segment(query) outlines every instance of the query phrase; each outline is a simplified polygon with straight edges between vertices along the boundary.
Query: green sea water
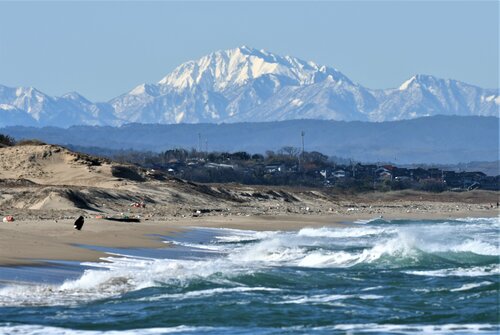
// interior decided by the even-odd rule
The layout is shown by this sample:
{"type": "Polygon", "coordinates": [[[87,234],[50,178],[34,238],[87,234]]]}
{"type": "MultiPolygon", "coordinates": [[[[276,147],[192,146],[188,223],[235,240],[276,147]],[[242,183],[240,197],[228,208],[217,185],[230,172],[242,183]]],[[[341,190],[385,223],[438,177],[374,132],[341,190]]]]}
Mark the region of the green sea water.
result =
{"type": "Polygon", "coordinates": [[[43,267],[0,268],[0,334],[306,334],[497,334],[499,330],[499,291],[500,275],[499,218],[427,221],[385,220],[360,221],[333,228],[306,228],[290,232],[194,228],[167,240],[175,246],[161,250],[133,249],[124,251],[100,248],[110,253],[102,262],[84,264],[55,262],[43,267]]]}

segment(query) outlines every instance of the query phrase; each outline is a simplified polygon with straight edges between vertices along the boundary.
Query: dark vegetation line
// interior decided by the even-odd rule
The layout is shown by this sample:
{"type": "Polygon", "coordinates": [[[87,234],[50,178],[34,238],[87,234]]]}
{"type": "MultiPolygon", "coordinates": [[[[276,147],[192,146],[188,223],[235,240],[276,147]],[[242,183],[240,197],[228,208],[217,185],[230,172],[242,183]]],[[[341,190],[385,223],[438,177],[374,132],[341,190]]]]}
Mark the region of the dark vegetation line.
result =
{"type": "Polygon", "coordinates": [[[222,183],[233,182],[251,185],[303,186],[335,189],[345,191],[359,192],[375,190],[383,191],[409,189],[437,192],[448,190],[460,191],[476,189],[500,190],[500,176],[488,176],[482,172],[459,172],[434,168],[410,167],[398,167],[391,164],[363,164],[335,157],[329,157],[319,152],[302,152],[299,148],[285,147],[277,151],[268,151],[264,154],[250,154],[246,152],[202,152],[194,150],[174,149],[159,153],[129,152],[113,155],[113,159],[119,162],[135,164],[154,171],[162,171],[176,177],[196,182],[213,183],[222,183]]]}
{"type": "MultiPolygon", "coordinates": [[[[150,173],[164,173],[174,177],[202,183],[227,183],[232,182],[253,185],[303,186],[352,192],[383,191],[411,189],[435,192],[441,192],[446,190],[463,191],[475,189],[500,190],[500,176],[488,176],[482,171],[463,171],[459,172],[442,168],[417,166],[401,167],[389,163],[365,164],[337,157],[330,157],[316,151],[308,152],[288,145],[277,151],[268,151],[264,154],[251,154],[243,151],[235,152],[205,152],[194,149],[188,150],[180,148],[168,150],[159,153],[127,150],[108,150],[101,148],[69,147],[70,149],[109,158],[120,163],[133,164],[148,169],[150,173]]],[[[42,144],[37,140],[24,140],[17,143],[12,137],[0,134],[0,146],[35,144],[42,144]]]]}

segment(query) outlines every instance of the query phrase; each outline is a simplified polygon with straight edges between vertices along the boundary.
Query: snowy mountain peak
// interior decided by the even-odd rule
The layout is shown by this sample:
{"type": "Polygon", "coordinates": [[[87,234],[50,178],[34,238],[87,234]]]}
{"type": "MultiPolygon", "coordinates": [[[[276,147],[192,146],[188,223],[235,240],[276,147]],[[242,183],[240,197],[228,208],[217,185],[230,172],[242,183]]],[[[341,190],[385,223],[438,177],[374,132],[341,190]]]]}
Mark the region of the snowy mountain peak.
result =
{"type": "Polygon", "coordinates": [[[414,76],[402,83],[399,88],[400,91],[407,90],[410,86],[416,82],[416,76],[414,76]]]}
{"type": "Polygon", "coordinates": [[[92,103],[83,96],[77,92],[72,91],[74,92],[69,92],[60,97],[61,98],[74,101],[82,101],[89,104],[92,103]]]}
{"type": "Polygon", "coordinates": [[[197,86],[201,88],[216,91],[220,91],[230,86],[241,86],[251,81],[267,75],[285,79],[288,84],[303,85],[314,83],[325,79],[330,76],[331,80],[342,80],[346,82],[351,81],[336,69],[318,65],[313,62],[308,62],[289,56],[279,56],[265,50],[259,50],[245,46],[214,52],[195,61],[189,61],[179,66],[170,74],[160,80],[158,84],[181,89],[185,89],[197,86]]]}
{"type": "Polygon", "coordinates": [[[417,74],[406,81],[397,89],[371,90],[353,82],[339,71],[331,67],[289,56],[280,56],[265,50],[243,46],[236,48],[217,51],[196,60],[189,61],[179,66],[157,84],[142,84],[106,103],[92,103],[74,91],[59,97],[52,97],[30,87],[13,88],[0,85],[0,126],[13,125],[40,125],[67,126],[79,124],[106,125],[119,125],[133,122],[146,123],[255,122],[300,119],[315,119],[377,121],[399,120],[436,115],[470,115],[499,116],[500,97],[498,89],[484,89],[455,80],[438,78],[430,75],[417,74]]]}
{"type": "Polygon", "coordinates": [[[431,75],[421,74],[417,74],[412,77],[403,83],[399,88],[399,90],[403,91],[414,87],[429,86],[436,85],[442,83],[447,83],[451,80],[446,80],[438,78],[435,77],[431,75]]]}
{"type": "Polygon", "coordinates": [[[18,97],[26,96],[27,97],[32,97],[36,96],[40,97],[46,95],[32,87],[18,87],[15,92],[15,95],[18,97]]]}

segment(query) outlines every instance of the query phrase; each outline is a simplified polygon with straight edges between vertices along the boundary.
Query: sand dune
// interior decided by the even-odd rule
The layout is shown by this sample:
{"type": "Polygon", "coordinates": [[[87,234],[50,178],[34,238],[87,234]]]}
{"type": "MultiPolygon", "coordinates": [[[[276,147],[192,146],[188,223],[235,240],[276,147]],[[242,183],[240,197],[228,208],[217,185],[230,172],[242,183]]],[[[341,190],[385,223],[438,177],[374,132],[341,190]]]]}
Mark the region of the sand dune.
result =
{"type": "Polygon", "coordinates": [[[59,146],[51,145],[27,145],[21,146],[5,147],[0,149],[0,179],[26,179],[41,185],[62,185],[111,187],[119,180],[112,173],[112,165],[109,161],[82,154],[75,153],[59,146]]]}

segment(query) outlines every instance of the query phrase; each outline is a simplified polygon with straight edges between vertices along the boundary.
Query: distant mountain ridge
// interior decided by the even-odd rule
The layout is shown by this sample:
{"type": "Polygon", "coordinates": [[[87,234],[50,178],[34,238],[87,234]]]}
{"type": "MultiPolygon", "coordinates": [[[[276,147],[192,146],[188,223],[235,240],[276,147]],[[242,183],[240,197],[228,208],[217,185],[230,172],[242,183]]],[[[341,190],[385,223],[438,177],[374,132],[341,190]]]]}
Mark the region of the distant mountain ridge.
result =
{"type": "Polygon", "coordinates": [[[142,84],[124,94],[103,103],[94,103],[74,92],[58,97],[51,97],[33,88],[11,88],[0,85],[0,126],[18,125],[51,126],[67,127],[73,125],[120,125],[133,122],[169,124],[182,123],[201,123],[261,122],[300,119],[314,119],[352,121],[391,121],[438,115],[462,115],[499,116],[500,98],[498,89],[484,89],[455,80],[438,78],[428,75],[416,75],[403,83],[399,88],[380,90],[369,89],[353,82],[346,76],[336,69],[288,56],[283,57],[272,53],[243,46],[238,48],[214,52],[195,61],[189,61],[180,65],[156,84],[142,84]]]}
{"type": "Polygon", "coordinates": [[[365,162],[385,161],[399,164],[418,163],[455,163],[475,161],[499,161],[499,119],[495,117],[467,116],[434,116],[416,119],[385,122],[376,122],[313,120],[291,120],[287,121],[214,124],[174,124],[170,125],[148,124],[128,124],[120,127],[76,126],[65,129],[50,127],[9,127],[0,129],[0,133],[12,136],[17,139],[36,138],[49,143],[85,147],[96,147],[120,150],[162,151],[177,148],[199,148],[201,138],[202,150],[217,151],[247,151],[253,153],[263,153],[269,150],[278,150],[286,146],[301,147],[301,131],[305,132],[305,151],[318,151],[328,155],[353,159],[365,162]]]}

